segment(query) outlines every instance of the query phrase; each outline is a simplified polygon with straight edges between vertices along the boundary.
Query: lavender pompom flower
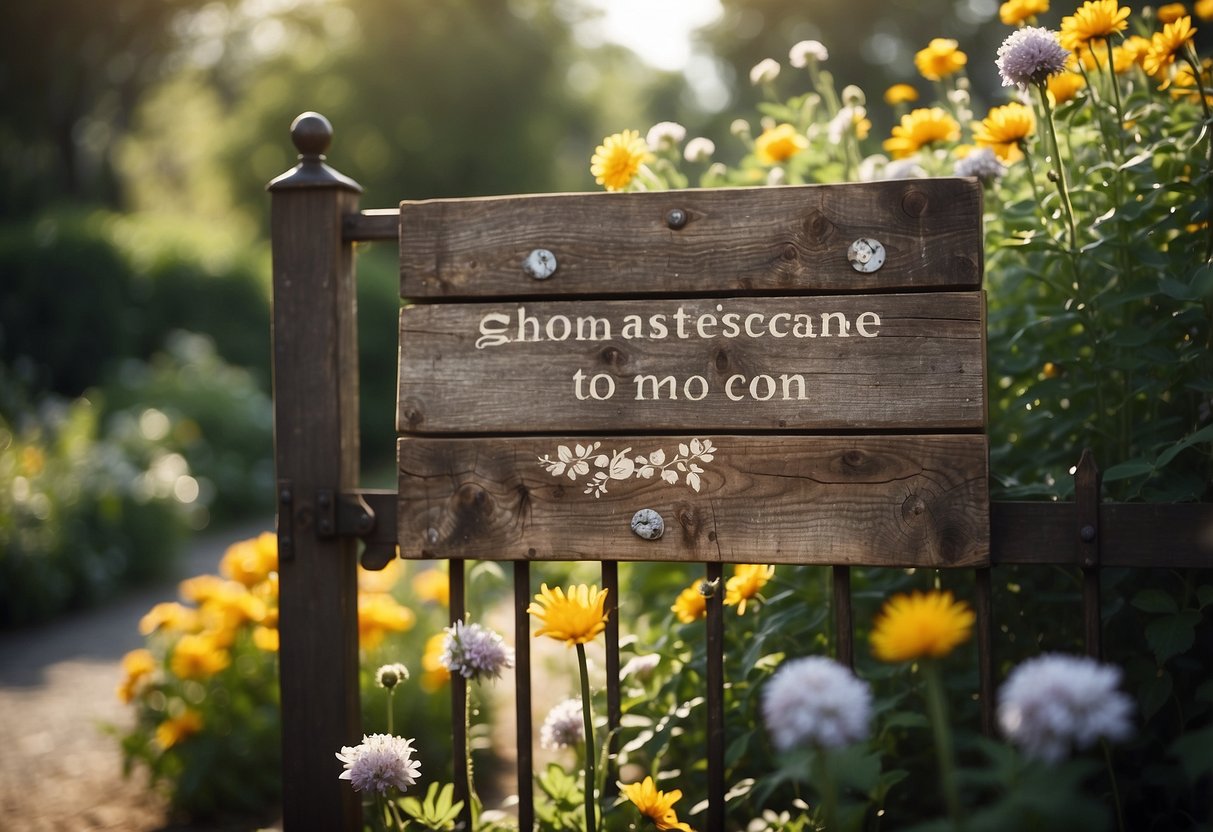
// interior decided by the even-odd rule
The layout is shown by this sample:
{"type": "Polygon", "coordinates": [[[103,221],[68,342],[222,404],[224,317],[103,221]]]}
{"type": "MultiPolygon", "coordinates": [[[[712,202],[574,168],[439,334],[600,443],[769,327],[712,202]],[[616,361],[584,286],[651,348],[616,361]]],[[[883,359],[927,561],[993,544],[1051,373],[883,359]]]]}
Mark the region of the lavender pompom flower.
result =
{"type": "Polygon", "coordinates": [[[585,736],[581,699],[567,699],[553,707],[545,719],[540,731],[540,747],[554,749],[558,748],[573,747],[584,742],[585,736]]]}
{"type": "Polygon", "coordinates": [[[982,147],[974,150],[955,164],[954,171],[957,176],[974,176],[986,183],[995,181],[1004,175],[1006,168],[990,147],[982,147]]]}
{"type": "Polygon", "coordinates": [[[1008,36],[998,50],[996,62],[1004,86],[1016,86],[1023,90],[1042,83],[1051,76],[1062,72],[1071,53],[1061,46],[1056,33],[1043,27],[1024,27],[1018,29],[1008,36]]]}
{"type": "Polygon", "coordinates": [[[453,625],[444,629],[446,635],[440,662],[452,675],[458,674],[469,680],[476,680],[488,676],[500,678],[502,670],[514,667],[515,658],[514,650],[506,645],[499,634],[478,624],[467,624],[457,620],[453,625]]]}
{"type": "Polygon", "coordinates": [[[791,660],[784,663],[765,686],[762,699],[764,721],[776,747],[783,752],[805,744],[827,749],[839,747],[863,740],[868,736],[871,710],[871,692],[867,683],[857,678],[849,669],[829,658],[816,656],[791,660]]]}
{"type": "Polygon", "coordinates": [[[336,755],[337,759],[343,762],[345,767],[338,779],[349,780],[357,792],[374,792],[385,796],[392,787],[402,792],[415,783],[420,774],[420,763],[413,759],[413,740],[386,734],[364,735],[361,744],[353,747],[344,747],[336,755]]]}
{"type": "Polygon", "coordinates": [[[1100,663],[1091,658],[1052,654],[1047,654],[1024,662],[1014,669],[1000,689],[998,700],[998,720],[1004,735],[1028,757],[1054,763],[1064,759],[1072,748],[1086,749],[1101,739],[1120,740],[1130,736],[1133,705],[1129,697],[1117,689],[1121,675],[1120,667],[1100,663]]]}

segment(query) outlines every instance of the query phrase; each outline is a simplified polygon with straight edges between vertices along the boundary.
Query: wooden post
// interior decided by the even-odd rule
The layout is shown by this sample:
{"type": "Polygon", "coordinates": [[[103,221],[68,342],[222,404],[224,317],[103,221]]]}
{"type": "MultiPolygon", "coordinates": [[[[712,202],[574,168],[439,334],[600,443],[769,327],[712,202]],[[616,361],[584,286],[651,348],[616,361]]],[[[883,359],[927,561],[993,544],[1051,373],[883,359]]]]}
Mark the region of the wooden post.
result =
{"type": "Polygon", "coordinates": [[[338,491],[357,487],[359,454],[356,313],[352,246],[342,238],[342,217],[356,211],[360,186],[325,165],[323,154],[333,137],[330,123],[317,113],[304,113],[291,124],[292,141],[300,153],[297,167],[270,182],[273,271],[273,348],[276,476],[278,481],[279,607],[284,829],[361,829],[360,800],[347,782],[337,779],[342,769],[333,754],[360,740],[356,560],[355,539],[335,537],[330,502],[338,491]]]}

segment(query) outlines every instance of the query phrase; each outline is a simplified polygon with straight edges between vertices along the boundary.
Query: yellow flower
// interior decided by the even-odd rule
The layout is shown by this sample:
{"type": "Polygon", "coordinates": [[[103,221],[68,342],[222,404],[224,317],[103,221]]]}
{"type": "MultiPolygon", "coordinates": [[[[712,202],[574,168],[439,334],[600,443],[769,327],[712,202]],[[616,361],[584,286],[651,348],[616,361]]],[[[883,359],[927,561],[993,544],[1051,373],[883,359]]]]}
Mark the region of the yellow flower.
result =
{"type": "Polygon", "coordinates": [[[254,645],[259,649],[266,652],[278,652],[280,644],[279,632],[275,627],[263,626],[259,626],[253,629],[252,637],[254,645]]]}
{"type": "Polygon", "coordinates": [[[395,588],[405,571],[405,562],[398,558],[394,558],[382,570],[367,570],[359,566],[357,572],[358,591],[370,593],[385,593],[390,592],[395,588]]]}
{"type": "Polygon", "coordinates": [[[597,586],[580,585],[568,587],[567,596],[561,588],[549,589],[545,582],[533,601],[528,607],[527,612],[537,617],[543,626],[532,635],[536,637],[544,635],[572,646],[589,642],[605,629],[607,615],[605,611],[606,589],[599,590],[597,586]]]}
{"type": "Polygon", "coordinates": [[[770,565],[739,564],[734,569],[734,575],[727,580],[726,587],[725,606],[738,606],[738,615],[743,615],[748,600],[754,598],[773,576],[775,567],[770,565]]]}
{"type": "MultiPolygon", "coordinates": [[[[1213,87],[1213,61],[1207,58],[1202,61],[1201,76],[1201,84],[1198,85],[1196,75],[1188,64],[1178,64],[1170,91],[1173,98],[1190,100],[1198,103],[1200,99],[1200,86],[1207,90],[1213,87]]],[[[1213,106],[1213,94],[1206,93],[1205,98],[1213,106]]]]}
{"type": "Polygon", "coordinates": [[[638,173],[642,165],[652,161],[654,157],[649,151],[646,143],[637,130],[625,130],[605,138],[602,145],[598,146],[591,160],[591,173],[598,184],[602,185],[609,191],[623,191],[630,185],[638,173]]]}
{"type": "Polygon", "coordinates": [[[958,49],[958,43],[955,39],[936,38],[931,40],[928,46],[916,53],[914,60],[916,68],[925,79],[935,81],[959,72],[967,64],[967,55],[958,49]]]}
{"type": "Polygon", "coordinates": [[[423,675],[420,681],[421,687],[428,692],[435,692],[450,680],[450,673],[442,661],[446,637],[445,631],[440,631],[427,639],[422,659],[423,675]]]}
{"type": "Polygon", "coordinates": [[[1126,29],[1130,8],[1118,6],[1117,0],[1088,0],[1073,14],[1062,19],[1059,41],[1064,48],[1074,51],[1091,46],[1091,41],[1101,41],[1126,29]]]}
{"type": "Polygon", "coordinates": [[[1032,109],[1015,101],[1008,104],[991,109],[985,119],[974,127],[973,137],[978,146],[990,147],[1001,160],[1012,163],[1022,158],[1021,145],[1034,130],[1034,117],[1032,109]]]}
{"type": "Polygon", "coordinates": [[[1166,4],[1158,8],[1156,14],[1158,21],[1164,24],[1171,23],[1188,14],[1187,9],[1183,3],[1176,2],[1166,4]]]}
{"type": "Polygon", "coordinates": [[[960,136],[960,124],[941,107],[915,109],[901,118],[900,124],[892,128],[892,137],[884,141],[883,148],[897,158],[904,158],[912,155],[931,143],[939,141],[957,141],[960,136]]]}
{"type": "Polygon", "coordinates": [[[1086,81],[1083,75],[1074,71],[1067,71],[1048,77],[1047,82],[1047,91],[1054,104],[1061,104],[1071,100],[1076,96],[1077,92],[1086,86],[1086,81]]]}
{"type": "Polygon", "coordinates": [[[227,548],[220,562],[219,569],[221,574],[250,588],[267,579],[269,575],[277,569],[277,539],[274,534],[266,532],[255,538],[238,542],[227,548]]]}
{"type": "Polygon", "coordinates": [[[1198,18],[1204,21],[1208,21],[1213,20],[1213,0],[1197,0],[1193,8],[1195,13],[1198,18]]]}
{"type": "Polygon", "coordinates": [[[419,600],[436,603],[444,607],[449,606],[449,578],[446,573],[438,569],[427,569],[414,576],[412,583],[412,590],[419,600]]]}
{"type": "Polygon", "coordinates": [[[657,830],[682,830],[682,832],[694,832],[687,824],[679,822],[673,804],[682,798],[682,790],[675,789],[668,792],[658,791],[652,778],[648,775],[643,782],[621,785],[621,791],[643,816],[653,821],[657,830]]]}
{"type": "Polygon", "coordinates": [[[37,476],[45,468],[45,454],[41,448],[33,445],[30,445],[23,448],[20,455],[20,467],[22,475],[29,477],[37,476]]]}
{"type": "Polygon", "coordinates": [[[195,629],[198,624],[198,618],[197,611],[176,602],[163,602],[155,605],[141,619],[139,623],[139,631],[141,635],[147,636],[159,630],[163,630],[167,632],[185,632],[195,629]]]}
{"type": "Polygon", "coordinates": [[[1137,35],[1131,35],[1119,46],[1115,47],[1113,56],[1115,73],[1121,74],[1128,71],[1135,65],[1143,66],[1145,56],[1151,45],[1150,39],[1137,35]]]}
{"type": "Polygon", "coordinates": [[[1030,22],[1038,15],[1045,13],[1049,10],[1048,0],[1008,0],[999,7],[999,18],[1004,25],[1017,26],[1030,22]]]}
{"type": "Polygon", "coordinates": [[[394,597],[386,593],[360,593],[358,599],[358,614],[359,642],[362,649],[371,650],[378,646],[383,640],[388,632],[403,632],[412,628],[416,620],[414,613],[397,602],[394,597]]]}
{"type": "Polygon", "coordinates": [[[755,139],[755,153],[759,162],[764,165],[773,165],[783,162],[808,147],[808,139],[792,125],[787,123],[782,123],[767,129],[755,139]]]}
{"type": "Polygon", "coordinates": [[[891,106],[895,106],[904,103],[912,103],[918,100],[919,96],[918,91],[912,85],[904,83],[891,85],[884,93],[884,101],[891,106]]]}
{"type": "Polygon", "coordinates": [[[874,623],[870,638],[874,654],[878,659],[889,662],[907,661],[925,657],[943,657],[970,637],[975,618],[974,614],[965,603],[955,601],[951,592],[932,591],[927,593],[897,594],[887,601],[874,623]]]}
{"type": "Polygon", "coordinates": [[[170,659],[170,668],[174,675],[182,679],[206,679],[223,670],[230,664],[230,655],[218,640],[210,634],[186,634],[174,645],[170,659]]]}
{"type": "Polygon", "coordinates": [[[197,710],[186,709],[179,715],[168,719],[157,727],[155,736],[158,744],[166,750],[187,738],[199,732],[203,726],[202,716],[197,710]]]}
{"type": "Polygon", "coordinates": [[[214,598],[226,589],[229,582],[220,576],[208,574],[204,574],[179,582],[179,594],[185,600],[201,605],[214,598]]]}
{"type": "Polygon", "coordinates": [[[691,623],[698,619],[706,616],[706,597],[701,590],[703,579],[695,579],[690,586],[680,592],[671,609],[682,623],[691,623]]]}
{"type": "Polygon", "coordinates": [[[121,702],[128,704],[133,700],[144,680],[156,670],[156,661],[151,652],[143,648],[138,648],[125,654],[120,662],[125,675],[117,690],[117,696],[121,702]]]}
{"type": "Polygon", "coordinates": [[[1167,23],[1162,31],[1153,33],[1150,47],[1143,60],[1143,68],[1147,74],[1165,79],[1160,88],[1166,88],[1170,82],[1166,77],[1166,73],[1175,61],[1175,56],[1194,38],[1196,31],[1192,26],[1190,16],[1185,16],[1174,22],[1167,23]]]}

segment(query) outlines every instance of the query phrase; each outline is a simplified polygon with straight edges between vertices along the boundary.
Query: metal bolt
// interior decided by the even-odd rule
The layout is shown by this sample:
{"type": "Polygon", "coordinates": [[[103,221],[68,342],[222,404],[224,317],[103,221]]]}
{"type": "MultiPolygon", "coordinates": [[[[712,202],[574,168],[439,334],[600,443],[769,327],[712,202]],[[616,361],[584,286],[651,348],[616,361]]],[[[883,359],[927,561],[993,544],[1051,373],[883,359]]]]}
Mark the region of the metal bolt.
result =
{"type": "Polygon", "coordinates": [[[1080,530],[1080,539],[1085,543],[1090,543],[1094,541],[1097,535],[1095,527],[1089,524],[1083,526],[1080,530]]]}
{"type": "Polygon", "coordinates": [[[540,248],[532,250],[523,261],[523,269],[526,274],[537,280],[546,280],[557,270],[557,261],[555,255],[549,250],[540,248]]]}
{"type": "Polygon", "coordinates": [[[645,508],[636,512],[631,519],[631,529],[638,536],[646,540],[657,540],[664,534],[664,521],[659,513],[651,509],[645,508]]]}
{"type": "Polygon", "coordinates": [[[439,541],[439,531],[435,528],[431,527],[426,530],[425,535],[426,542],[430,545],[436,545],[439,541]]]}
{"type": "Polygon", "coordinates": [[[719,578],[711,581],[705,580],[701,581],[699,585],[699,593],[705,598],[713,598],[719,586],[720,582],[719,578]]]}
{"type": "Polygon", "coordinates": [[[359,514],[356,523],[356,529],[361,534],[366,534],[372,531],[375,526],[375,517],[371,514],[364,511],[359,514]]]}
{"type": "Polygon", "coordinates": [[[862,273],[868,273],[875,272],[883,266],[886,256],[884,247],[878,240],[871,238],[862,238],[853,242],[848,251],[848,259],[855,270],[862,273]]]}
{"type": "Polygon", "coordinates": [[[686,211],[680,208],[675,208],[668,211],[666,215],[666,222],[668,227],[673,230],[678,230],[684,227],[688,220],[688,215],[686,211]]]}
{"type": "Polygon", "coordinates": [[[291,490],[288,488],[284,488],[280,490],[279,497],[280,502],[285,505],[291,504],[293,497],[291,490]]]}

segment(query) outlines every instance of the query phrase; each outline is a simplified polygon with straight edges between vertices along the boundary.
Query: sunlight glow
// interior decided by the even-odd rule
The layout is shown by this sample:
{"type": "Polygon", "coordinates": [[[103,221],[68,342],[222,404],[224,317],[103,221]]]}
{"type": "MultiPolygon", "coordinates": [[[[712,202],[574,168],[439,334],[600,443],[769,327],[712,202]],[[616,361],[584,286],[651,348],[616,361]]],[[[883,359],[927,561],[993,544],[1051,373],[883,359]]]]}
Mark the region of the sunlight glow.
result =
{"type": "Polygon", "coordinates": [[[692,32],[718,19],[723,12],[719,0],[592,0],[592,4],[602,11],[603,15],[597,23],[602,27],[597,34],[605,41],[620,44],[636,52],[647,62],[659,69],[672,71],[685,70],[692,59],[692,32]]]}

